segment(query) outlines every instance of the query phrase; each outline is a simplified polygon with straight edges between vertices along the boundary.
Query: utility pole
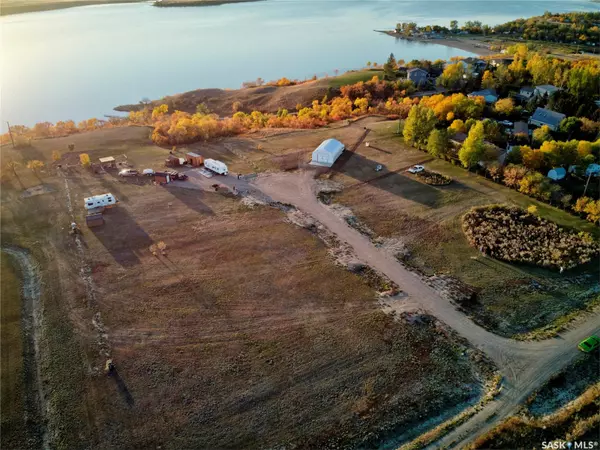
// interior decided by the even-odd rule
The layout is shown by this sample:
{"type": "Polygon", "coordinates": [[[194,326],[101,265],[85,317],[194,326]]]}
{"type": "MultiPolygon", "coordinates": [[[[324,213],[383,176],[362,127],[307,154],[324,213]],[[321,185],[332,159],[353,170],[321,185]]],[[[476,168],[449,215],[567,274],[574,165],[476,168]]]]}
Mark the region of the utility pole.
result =
{"type": "Polygon", "coordinates": [[[593,173],[591,170],[587,180],[582,197],[584,197],[586,193],[591,177],[593,173]]]}
{"type": "Polygon", "coordinates": [[[14,140],[13,137],[9,122],[7,120],[7,124],[10,138],[11,139],[12,147],[15,148],[14,140]]]}

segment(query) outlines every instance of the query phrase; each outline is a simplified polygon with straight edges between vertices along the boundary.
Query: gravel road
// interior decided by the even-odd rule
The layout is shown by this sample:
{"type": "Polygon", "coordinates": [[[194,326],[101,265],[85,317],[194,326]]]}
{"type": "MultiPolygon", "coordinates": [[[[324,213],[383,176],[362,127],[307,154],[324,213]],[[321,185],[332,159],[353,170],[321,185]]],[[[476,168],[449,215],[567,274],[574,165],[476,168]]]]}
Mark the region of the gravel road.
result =
{"type": "Polygon", "coordinates": [[[556,338],[544,341],[521,342],[498,336],[478,326],[467,316],[459,311],[448,301],[440,297],[435,290],[426,284],[415,274],[407,269],[394,258],[373,245],[368,238],[351,227],[317,199],[315,181],[310,173],[305,172],[271,174],[258,177],[251,184],[272,200],[293,205],[320,222],[341,240],[351,246],[358,258],[368,265],[384,274],[399,285],[407,295],[406,301],[419,306],[445,323],[489,356],[496,364],[504,377],[502,393],[472,418],[430,447],[435,448],[442,446],[461,448],[473,438],[491,428],[512,413],[527,396],[578,356],[577,343],[589,335],[600,332],[600,314],[594,314],[579,322],[575,327],[556,338]]]}

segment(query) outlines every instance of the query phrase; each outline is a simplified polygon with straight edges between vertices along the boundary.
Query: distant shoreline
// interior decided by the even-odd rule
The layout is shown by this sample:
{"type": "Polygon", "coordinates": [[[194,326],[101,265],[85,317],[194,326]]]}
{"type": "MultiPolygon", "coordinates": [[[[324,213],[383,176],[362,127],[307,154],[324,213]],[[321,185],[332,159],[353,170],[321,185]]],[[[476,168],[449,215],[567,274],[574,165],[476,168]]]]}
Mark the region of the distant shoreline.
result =
{"type": "MultiPolygon", "coordinates": [[[[18,1],[3,3],[0,6],[0,16],[4,16],[36,12],[40,12],[77,7],[93,5],[112,4],[144,3],[149,0],[57,0],[57,1],[41,3],[31,3],[18,1]]],[[[239,3],[261,1],[263,0],[165,0],[153,2],[152,6],[161,7],[181,7],[204,6],[215,6],[232,3],[239,3]]]]}
{"type": "Polygon", "coordinates": [[[235,3],[240,3],[262,1],[264,0],[160,0],[154,2],[152,6],[161,7],[181,7],[204,6],[215,6],[224,4],[235,3]]]}
{"type": "Polygon", "coordinates": [[[465,38],[450,37],[438,38],[429,38],[409,37],[398,34],[393,31],[375,30],[375,31],[386,34],[397,39],[415,42],[419,42],[429,44],[435,44],[458,49],[476,54],[480,56],[487,56],[499,53],[491,50],[487,47],[475,40],[467,37],[465,38]]]}

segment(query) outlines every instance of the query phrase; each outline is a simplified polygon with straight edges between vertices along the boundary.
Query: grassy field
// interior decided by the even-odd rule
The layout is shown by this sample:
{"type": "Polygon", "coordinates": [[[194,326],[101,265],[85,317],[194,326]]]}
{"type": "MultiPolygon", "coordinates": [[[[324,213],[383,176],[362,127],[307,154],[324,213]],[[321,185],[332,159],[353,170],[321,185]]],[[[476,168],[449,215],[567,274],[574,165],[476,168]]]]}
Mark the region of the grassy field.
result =
{"type": "Polygon", "coordinates": [[[597,229],[591,224],[555,208],[550,207],[441,160],[433,160],[425,153],[407,148],[395,134],[396,124],[389,122],[371,125],[374,130],[368,137],[370,147],[362,145],[352,157],[342,157],[334,169],[333,179],[341,182],[347,187],[334,200],[350,207],[358,217],[379,235],[398,238],[404,242],[409,251],[404,258],[406,263],[429,275],[441,274],[454,276],[478,291],[478,302],[470,307],[469,311],[477,321],[504,335],[518,335],[559,321],[562,316],[586,307],[598,297],[597,282],[594,273],[595,266],[580,268],[563,275],[534,267],[513,265],[481,256],[477,250],[469,246],[462,231],[461,216],[473,206],[500,203],[509,203],[525,208],[532,204],[537,206],[539,215],[572,229],[589,231],[597,235],[597,229]],[[416,163],[424,163],[428,168],[451,177],[455,180],[449,186],[435,187],[424,184],[403,170],[416,163]],[[374,169],[377,164],[384,164],[384,171],[377,173],[374,169]]]}
{"type": "MultiPolygon", "coordinates": [[[[118,445],[130,448],[258,448],[271,447],[322,448],[326,446],[377,445],[449,409],[479,398],[482,378],[461,346],[428,316],[396,321],[380,312],[376,295],[366,280],[335,265],[324,244],[308,231],[287,223],[283,212],[269,208],[246,209],[235,197],[179,187],[138,184],[106,174],[92,174],[74,165],[78,151],[88,151],[93,161],[100,156],[123,154],[138,167],[157,167],[169,152],[151,145],[143,128],[98,131],[68,138],[34,142],[34,146],[17,152],[3,149],[4,157],[45,160],[51,165],[37,176],[22,167],[18,169],[19,179],[3,177],[2,202],[3,239],[31,249],[42,268],[45,319],[42,367],[48,398],[53,445],[59,448],[103,448],[118,445]],[[52,166],[50,154],[57,149],[64,155],[61,159],[77,221],[83,223],[82,197],[106,191],[114,192],[122,203],[105,214],[106,224],[98,229],[83,228],[84,261],[67,229],[71,219],[66,207],[65,181],[52,166]],[[22,199],[23,189],[42,183],[50,189],[44,194],[22,199]],[[102,374],[107,351],[118,368],[111,377],[102,374]],[[150,245],[165,242],[166,254],[152,255],[150,245]],[[83,267],[89,267],[91,289],[80,275],[83,267]],[[69,143],[75,143],[75,155],[64,150],[69,143]]],[[[216,142],[211,151],[231,158],[231,165],[248,163],[216,142]]]]}
{"type": "Polygon", "coordinates": [[[346,85],[354,84],[360,81],[369,81],[373,76],[377,76],[382,78],[383,74],[383,70],[375,69],[363,69],[363,70],[347,72],[345,73],[329,79],[329,86],[336,88],[346,85]]]}
{"type": "Polygon", "coordinates": [[[20,283],[15,269],[10,258],[5,253],[1,253],[0,277],[2,281],[0,285],[0,309],[1,325],[0,329],[1,361],[1,377],[0,381],[1,395],[1,424],[0,433],[2,437],[2,447],[7,448],[25,448],[27,436],[24,411],[24,396],[21,316],[20,283]]]}

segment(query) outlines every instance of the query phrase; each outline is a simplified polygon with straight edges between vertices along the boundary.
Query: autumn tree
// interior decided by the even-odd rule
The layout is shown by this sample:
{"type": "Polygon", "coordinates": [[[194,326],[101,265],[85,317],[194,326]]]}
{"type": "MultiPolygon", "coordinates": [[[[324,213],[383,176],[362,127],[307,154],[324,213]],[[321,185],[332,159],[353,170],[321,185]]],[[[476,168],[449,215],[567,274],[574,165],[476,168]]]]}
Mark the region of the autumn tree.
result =
{"type": "Polygon", "coordinates": [[[457,119],[452,122],[448,130],[454,133],[464,133],[466,132],[466,128],[465,124],[462,120],[458,119],[457,119]]]}
{"type": "Polygon", "coordinates": [[[60,160],[61,158],[60,152],[58,150],[54,150],[52,153],[52,158],[55,162],[60,160]]]}
{"type": "Polygon", "coordinates": [[[152,117],[152,120],[157,120],[168,113],[168,106],[167,104],[163,104],[158,106],[153,109],[151,117],[152,117]]]}
{"type": "Polygon", "coordinates": [[[242,104],[240,101],[236,101],[232,103],[232,113],[234,113],[234,114],[242,109],[242,104]]]}
{"type": "Polygon", "coordinates": [[[21,166],[22,165],[18,162],[13,160],[11,160],[6,163],[6,167],[13,172],[13,174],[17,179],[18,177],[16,170],[17,168],[21,166]]]}
{"type": "Polygon", "coordinates": [[[522,179],[523,179],[528,172],[526,168],[520,165],[510,164],[504,169],[503,176],[503,181],[506,186],[514,188],[518,188],[522,179]]]}
{"type": "Polygon", "coordinates": [[[196,105],[196,113],[200,115],[206,115],[210,114],[210,110],[207,105],[203,102],[196,105]]]}
{"type": "Polygon", "coordinates": [[[458,153],[459,159],[465,168],[470,168],[477,164],[481,159],[485,151],[484,138],[484,126],[482,122],[477,122],[469,131],[468,135],[461,148],[458,153]]]}
{"type": "Polygon", "coordinates": [[[539,146],[544,142],[551,140],[552,138],[551,129],[546,125],[544,125],[535,129],[532,134],[534,145],[539,146]]]}
{"type": "Polygon", "coordinates": [[[528,146],[520,146],[520,150],[522,157],[522,161],[523,165],[529,169],[535,170],[539,170],[545,165],[545,161],[544,152],[537,150],[532,149],[528,146]]]}
{"type": "Polygon", "coordinates": [[[81,165],[85,168],[89,168],[91,164],[91,160],[89,155],[87,153],[83,153],[79,155],[81,165]]]}
{"type": "Polygon", "coordinates": [[[550,199],[551,190],[550,187],[550,180],[539,172],[530,172],[521,179],[519,186],[519,192],[541,199],[546,201],[550,199]]]}
{"type": "Polygon", "coordinates": [[[31,160],[27,162],[26,167],[32,171],[35,175],[39,177],[39,174],[38,176],[39,171],[45,167],[45,165],[42,161],[38,160],[31,160]]]}
{"type": "Polygon", "coordinates": [[[406,143],[420,148],[424,147],[431,131],[434,129],[437,122],[434,112],[429,108],[428,108],[419,104],[412,107],[407,118],[404,125],[403,136],[406,143]]]}
{"type": "Polygon", "coordinates": [[[497,101],[494,107],[495,111],[500,114],[502,115],[509,116],[514,112],[515,106],[513,101],[512,98],[505,98],[497,101]]]}
{"type": "Polygon", "coordinates": [[[444,87],[449,88],[455,88],[461,84],[466,74],[463,64],[459,62],[455,62],[457,63],[447,65],[440,77],[438,77],[437,84],[444,87]]]}
{"type": "Polygon", "coordinates": [[[449,141],[448,136],[446,130],[442,129],[433,129],[430,134],[427,143],[427,150],[432,156],[440,158],[444,157],[447,154],[449,146],[449,141]]]}
{"type": "Polygon", "coordinates": [[[482,88],[487,89],[495,88],[496,86],[496,82],[495,80],[492,72],[488,70],[486,70],[483,75],[481,84],[482,88]]]}

